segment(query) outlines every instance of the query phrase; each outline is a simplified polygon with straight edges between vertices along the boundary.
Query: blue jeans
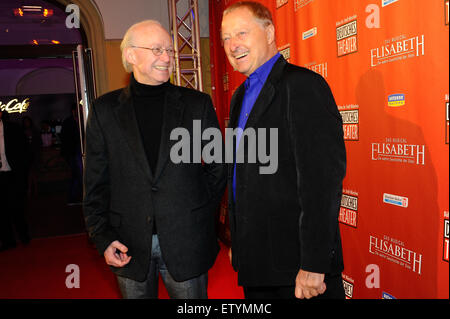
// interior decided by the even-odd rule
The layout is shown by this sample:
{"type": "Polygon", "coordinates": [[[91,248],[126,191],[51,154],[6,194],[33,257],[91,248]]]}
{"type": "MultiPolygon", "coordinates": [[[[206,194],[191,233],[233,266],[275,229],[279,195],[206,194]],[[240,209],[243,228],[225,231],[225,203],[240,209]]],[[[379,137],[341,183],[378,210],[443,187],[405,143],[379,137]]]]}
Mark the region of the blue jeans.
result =
{"type": "Polygon", "coordinates": [[[206,273],[194,278],[180,282],[175,281],[170,274],[167,269],[162,256],[157,235],[153,235],[152,240],[152,248],[150,265],[148,275],[146,281],[140,282],[127,278],[121,276],[117,276],[119,287],[124,299],[154,299],[158,298],[158,274],[161,274],[165,286],[171,299],[207,299],[207,284],[208,278],[206,273]]]}

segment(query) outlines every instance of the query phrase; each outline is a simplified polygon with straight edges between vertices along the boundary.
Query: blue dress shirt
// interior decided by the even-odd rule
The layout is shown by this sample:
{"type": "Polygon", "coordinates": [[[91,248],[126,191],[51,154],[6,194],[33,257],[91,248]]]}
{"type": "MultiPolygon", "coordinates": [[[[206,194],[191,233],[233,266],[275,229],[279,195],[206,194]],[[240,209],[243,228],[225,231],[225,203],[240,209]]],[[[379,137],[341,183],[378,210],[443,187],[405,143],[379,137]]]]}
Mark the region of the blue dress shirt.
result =
{"type": "MultiPolygon", "coordinates": [[[[244,83],[245,89],[245,94],[243,100],[237,128],[242,129],[237,131],[236,140],[235,159],[239,144],[242,133],[246,126],[247,120],[263,86],[275,63],[278,59],[280,57],[280,53],[277,53],[270,59],[254,71],[247,79],[244,83]]],[[[236,177],[236,159],[234,162],[233,185],[232,184],[233,194],[233,198],[235,201],[236,177]]]]}

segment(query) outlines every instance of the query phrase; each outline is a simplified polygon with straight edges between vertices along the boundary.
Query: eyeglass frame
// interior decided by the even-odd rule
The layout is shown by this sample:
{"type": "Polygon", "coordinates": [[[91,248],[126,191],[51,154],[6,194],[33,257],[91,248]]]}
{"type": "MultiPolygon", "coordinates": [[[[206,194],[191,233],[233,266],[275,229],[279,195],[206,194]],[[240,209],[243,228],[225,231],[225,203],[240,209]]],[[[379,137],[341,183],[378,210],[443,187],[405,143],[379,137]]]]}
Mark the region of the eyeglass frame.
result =
{"type": "Polygon", "coordinates": [[[160,56],[164,53],[162,52],[165,51],[169,57],[174,57],[175,53],[175,50],[172,48],[165,48],[157,47],[151,48],[147,47],[137,46],[131,45],[133,46],[129,46],[133,48],[138,48],[150,50],[156,56],[160,56]],[[155,53],[155,49],[157,53],[158,51],[158,54],[155,53]],[[173,53],[168,53],[171,51],[173,53]]]}

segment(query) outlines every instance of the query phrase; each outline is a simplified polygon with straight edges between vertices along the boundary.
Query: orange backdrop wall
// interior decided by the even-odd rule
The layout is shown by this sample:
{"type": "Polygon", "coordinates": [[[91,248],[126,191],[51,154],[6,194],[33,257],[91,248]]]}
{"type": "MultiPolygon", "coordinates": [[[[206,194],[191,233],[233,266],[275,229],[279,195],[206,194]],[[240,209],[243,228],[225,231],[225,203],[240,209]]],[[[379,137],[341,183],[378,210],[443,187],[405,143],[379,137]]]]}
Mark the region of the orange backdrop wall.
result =
{"type": "MultiPolygon", "coordinates": [[[[449,2],[444,0],[421,1],[417,0],[258,0],[271,10],[275,24],[278,49],[289,62],[312,70],[322,75],[330,85],[343,119],[348,162],[339,219],[343,242],[345,268],[343,276],[347,298],[449,298],[449,103],[449,2]]],[[[233,70],[226,59],[220,40],[220,25],[224,8],[237,1],[231,0],[210,0],[211,73],[213,98],[222,129],[227,125],[230,97],[246,78],[233,70]]],[[[230,235],[227,229],[226,205],[224,201],[220,217],[225,238],[230,235]]]]}

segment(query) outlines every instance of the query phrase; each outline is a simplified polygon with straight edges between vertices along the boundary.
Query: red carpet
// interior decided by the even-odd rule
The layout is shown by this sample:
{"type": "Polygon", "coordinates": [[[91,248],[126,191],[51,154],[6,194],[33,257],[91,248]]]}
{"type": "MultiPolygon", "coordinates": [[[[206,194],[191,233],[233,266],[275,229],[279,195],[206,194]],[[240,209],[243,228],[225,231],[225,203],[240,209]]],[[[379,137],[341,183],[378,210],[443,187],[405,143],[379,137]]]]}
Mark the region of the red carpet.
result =
{"type": "MultiPolygon", "coordinates": [[[[112,299],[121,298],[115,277],[93,246],[89,243],[85,234],[80,234],[60,237],[33,239],[28,246],[20,246],[11,250],[0,252],[0,299],[14,299],[96,299],[101,298],[112,299]],[[66,278],[73,272],[66,272],[66,266],[73,263],[79,267],[80,288],[66,288],[66,278]]],[[[208,294],[210,299],[239,299],[244,298],[242,288],[237,285],[237,275],[233,270],[229,262],[227,246],[221,245],[221,250],[213,267],[209,272],[208,294]]],[[[164,299],[169,297],[160,279],[159,298],[164,299]]]]}

